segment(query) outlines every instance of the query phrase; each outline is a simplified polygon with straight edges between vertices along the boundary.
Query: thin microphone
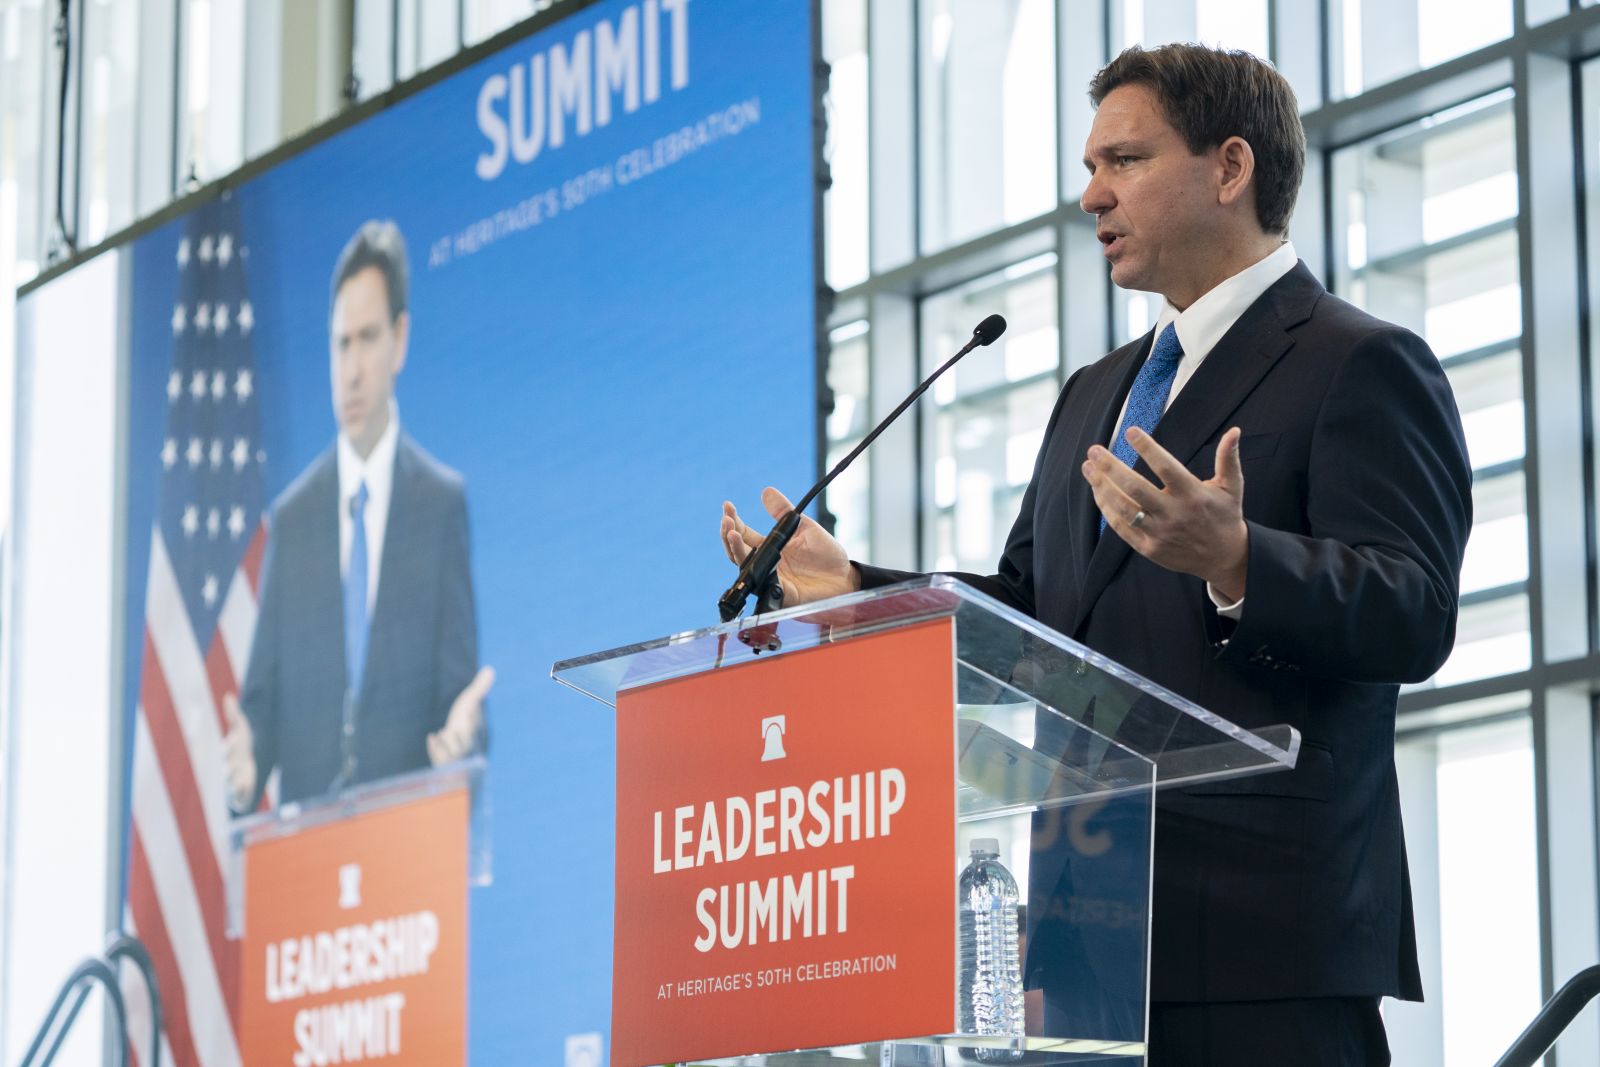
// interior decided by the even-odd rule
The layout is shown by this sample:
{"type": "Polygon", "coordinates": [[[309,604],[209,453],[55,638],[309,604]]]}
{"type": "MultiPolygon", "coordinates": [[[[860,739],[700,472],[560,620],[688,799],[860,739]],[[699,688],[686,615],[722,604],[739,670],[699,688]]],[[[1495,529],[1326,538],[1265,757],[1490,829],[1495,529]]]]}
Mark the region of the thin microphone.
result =
{"type": "Polygon", "coordinates": [[[961,349],[936,369],[845,456],[781,518],[759,547],[747,556],[734,582],[719,598],[719,612],[724,623],[737,617],[752,594],[760,594],[759,608],[764,612],[781,605],[781,588],[770,588],[777,585],[774,576],[782,551],[799,527],[805,510],[821,491],[829,484],[896,419],[930,387],[932,383],[975,347],[987,346],[1004,333],[1007,323],[1000,314],[991,314],[976,326],[972,336],[961,349]]]}

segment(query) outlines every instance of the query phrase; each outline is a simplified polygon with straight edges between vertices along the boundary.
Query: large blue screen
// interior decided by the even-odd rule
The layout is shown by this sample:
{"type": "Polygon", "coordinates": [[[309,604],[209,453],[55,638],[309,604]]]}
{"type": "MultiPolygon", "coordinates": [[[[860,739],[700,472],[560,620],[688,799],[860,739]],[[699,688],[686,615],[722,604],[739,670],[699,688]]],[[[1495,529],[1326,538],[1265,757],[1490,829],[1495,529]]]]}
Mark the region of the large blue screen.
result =
{"type": "MultiPolygon", "coordinates": [[[[335,262],[367,220],[391,220],[405,239],[410,270],[408,355],[393,387],[402,432],[464,480],[479,661],[498,673],[487,703],[494,883],[471,894],[469,1046],[473,1064],[560,1063],[568,1035],[608,1031],[611,956],[613,736],[611,713],[550,681],[552,661],[716,622],[714,600],[732,576],[712,533],[723,498],[756,515],[763,484],[800,490],[815,477],[816,419],[812,24],[808,0],[610,0],[578,11],[240,183],[135,242],[132,252],[129,439],[127,705],[130,724],[139,714],[153,540],[160,539],[172,468],[170,386],[200,301],[188,279],[201,253],[216,258],[223,230],[242,290],[228,297],[227,336],[245,345],[228,357],[251,368],[263,510],[331,450],[338,429],[330,384],[330,322],[335,262]]],[[[224,1062],[207,1052],[194,1011],[187,1021],[199,1062],[224,1062]]],[[[190,744],[197,783],[218,778],[197,764],[223,758],[190,744]]],[[[170,958],[189,986],[199,979],[176,948],[170,958]]],[[[146,788],[130,743],[131,793],[146,788]]],[[[229,402],[237,402],[237,365],[225,381],[229,402]]]]}

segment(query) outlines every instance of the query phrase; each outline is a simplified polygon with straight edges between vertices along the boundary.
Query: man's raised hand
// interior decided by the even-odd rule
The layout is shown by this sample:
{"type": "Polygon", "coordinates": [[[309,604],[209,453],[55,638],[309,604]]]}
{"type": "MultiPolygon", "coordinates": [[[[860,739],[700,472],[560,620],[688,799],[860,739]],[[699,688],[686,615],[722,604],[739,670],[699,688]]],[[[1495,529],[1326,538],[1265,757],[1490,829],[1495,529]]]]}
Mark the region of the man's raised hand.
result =
{"type": "Polygon", "coordinates": [[[426,736],[426,746],[430,761],[435,767],[468,756],[478,745],[483,729],[483,704],[495,680],[495,673],[492,667],[484,666],[456,697],[441,729],[426,736]]]}
{"type": "Polygon", "coordinates": [[[1141,555],[1166,568],[1200,577],[1229,602],[1244,598],[1248,560],[1248,529],[1242,515],[1244,480],[1238,450],[1241,431],[1236,426],[1223,434],[1217,446],[1213,478],[1201,481],[1147,433],[1134,426],[1127,431],[1128,441],[1163,484],[1158,487],[1098,444],[1090,448],[1082,468],[1100,511],[1114,531],[1141,555]]]}
{"type": "Polygon", "coordinates": [[[233,811],[242,812],[254,794],[258,775],[253,748],[253,732],[234,694],[228,691],[223,697],[223,707],[227,730],[223,740],[229,803],[233,811]]]}
{"type": "MultiPolygon", "coordinates": [[[[810,517],[803,517],[799,528],[784,549],[777,572],[783,588],[785,607],[814,602],[858,590],[860,584],[859,573],[851,563],[841,544],[810,517]]],[[[744,523],[731,503],[723,503],[720,533],[725,552],[735,565],[741,565],[749,554],[764,541],[764,535],[744,523]]],[[[792,509],[790,501],[775,488],[767,487],[761,500],[774,521],[780,519],[792,509]]]]}

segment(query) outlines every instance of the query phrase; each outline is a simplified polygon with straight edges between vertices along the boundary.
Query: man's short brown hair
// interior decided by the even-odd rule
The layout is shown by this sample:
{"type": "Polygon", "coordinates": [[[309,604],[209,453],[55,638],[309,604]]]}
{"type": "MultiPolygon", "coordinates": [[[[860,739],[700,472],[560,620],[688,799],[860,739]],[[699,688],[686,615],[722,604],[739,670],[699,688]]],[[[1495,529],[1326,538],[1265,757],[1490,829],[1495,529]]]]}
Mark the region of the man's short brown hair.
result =
{"type": "Polygon", "coordinates": [[[364,223],[346,244],[335,266],[330,294],[330,318],[342,285],[365,269],[376,268],[381,272],[385,285],[391,322],[397,319],[408,307],[409,272],[405,240],[394,221],[373,219],[364,223]]]}
{"type": "Polygon", "coordinates": [[[1293,90],[1285,78],[1266,62],[1249,53],[1178,42],[1150,49],[1129,46],[1091,80],[1089,95],[1096,108],[1117,87],[1140,84],[1152,90],[1168,120],[1195,155],[1219,145],[1237,135],[1250,144],[1255,160],[1256,212],[1262,229],[1269,234],[1286,234],[1304,172],[1305,136],[1293,90]]]}

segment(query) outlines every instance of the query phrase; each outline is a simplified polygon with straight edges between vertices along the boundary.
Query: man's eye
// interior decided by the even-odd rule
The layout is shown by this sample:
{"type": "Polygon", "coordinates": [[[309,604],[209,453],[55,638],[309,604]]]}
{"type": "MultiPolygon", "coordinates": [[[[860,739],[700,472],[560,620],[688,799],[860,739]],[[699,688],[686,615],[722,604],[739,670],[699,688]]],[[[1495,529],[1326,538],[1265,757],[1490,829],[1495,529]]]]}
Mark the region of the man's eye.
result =
{"type": "Polygon", "coordinates": [[[1122,155],[1117,157],[1117,161],[1119,165],[1124,165],[1135,161],[1137,157],[1129,155],[1122,155]]]}

